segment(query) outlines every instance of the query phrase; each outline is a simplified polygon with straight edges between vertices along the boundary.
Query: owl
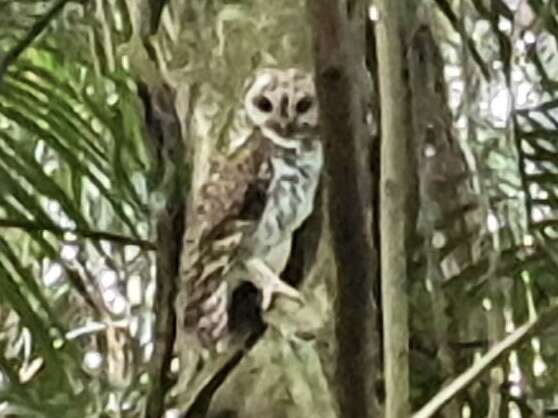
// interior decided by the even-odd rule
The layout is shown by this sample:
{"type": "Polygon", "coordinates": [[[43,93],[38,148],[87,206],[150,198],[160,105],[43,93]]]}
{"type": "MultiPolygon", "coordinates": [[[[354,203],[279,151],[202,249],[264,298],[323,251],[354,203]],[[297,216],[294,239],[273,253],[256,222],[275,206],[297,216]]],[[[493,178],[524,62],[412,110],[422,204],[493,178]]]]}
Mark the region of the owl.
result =
{"type": "Polygon", "coordinates": [[[322,146],[318,134],[318,106],[312,75],[297,69],[264,69],[257,72],[247,87],[244,99],[244,109],[252,130],[247,140],[230,155],[215,158],[210,164],[208,179],[202,186],[194,203],[190,222],[197,232],[197,240],[184,242],[188,248],[181,263],[181,276],[186,287],[185,307],[183,312],[182,325],[194,334],[204,347],[215,346],[230,333],[231,292],[240,281],[251,282],[261,291],[261,309],[268,309],[275,294],[302,300],[298,291],[281,280],[279,276],[285,268],[290,255],[292,236],[312,211],[323,162],[322,146]]]}

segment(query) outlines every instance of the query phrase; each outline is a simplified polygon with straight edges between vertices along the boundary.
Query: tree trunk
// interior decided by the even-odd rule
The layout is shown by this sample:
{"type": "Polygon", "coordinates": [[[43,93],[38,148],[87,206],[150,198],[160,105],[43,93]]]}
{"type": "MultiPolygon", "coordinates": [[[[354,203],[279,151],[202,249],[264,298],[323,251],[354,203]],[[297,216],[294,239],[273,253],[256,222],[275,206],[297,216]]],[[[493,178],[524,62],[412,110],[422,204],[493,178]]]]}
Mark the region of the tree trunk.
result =
{"type": "Polygon", "coordinates": [[[373,291],[376,278],[377,260],[375,244],[372,237],[373,218],[372,195],[372,178],[370,170],[370,133],[366,124],[367,108],[371,87],[370,79],[363,64],[365,55],[365,2],[361,1],[309,0],[313,28],[315,55],[316,81],[321,115],[322,139],[325,145],[325,177],[329,198],[329,215],[337,272],[337,297],[335,310],[336,358],[336,394],[340,416],[344,418],[361,418],[377,416],[377,406],[374,394],[374,381],[377,375],[377,351],[376,308],[374,304],[373,291]]]}
{"type": "Polygon", "coordinates": [[[386,390],[385,415],[391,418],[405,418],[410,414],[408,297],[407,247],[410,237],[414,232],[409,210],[409,206],[412,187],[409,176],[413,153],[410,133],[407,81],[404,73],[406,68],[404,52],[405,30],[404,14],[412,7],[407,0],[379,0],[377,4],[380,16],[376,28],[382,135],[381,148],[380,200],[381,262],[384,358],[385,392],[386,390]]]}

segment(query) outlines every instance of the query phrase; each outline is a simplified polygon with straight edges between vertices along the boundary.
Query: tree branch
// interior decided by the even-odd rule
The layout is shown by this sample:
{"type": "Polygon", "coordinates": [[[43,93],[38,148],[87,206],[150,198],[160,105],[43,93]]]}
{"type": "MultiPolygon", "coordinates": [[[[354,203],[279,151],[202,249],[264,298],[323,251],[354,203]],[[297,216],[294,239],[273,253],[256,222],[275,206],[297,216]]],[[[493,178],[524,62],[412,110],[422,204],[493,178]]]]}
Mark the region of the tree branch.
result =
{"type": "Polygon", "coordinates": [[[69,233],[83,237],[96,240],[106,240],[125,245],[132,245],[137,246],[145,250],[155,250],[155,245],[151,242],[146,240],[142,240],[130,237],[102,231],[92,230],[84,228],[65,228],[52,225],[47,225],[25,220],[0,219],[0,229],[20,229],[29,232],[36,232],[47,231],[57,235],[62,235],[69,233]]]}
{"type": "Polygon", "coordinates": [[[482,358],[470,367],[436,395],[431,400],[412,416],[412,418],[429,418],[433,416],[446,404],[480,378],[482,374],[501,361],[502,357],[506,355],[538,332],[555,323],[558,316],[558,304],[545,309],[536,319],[527,322],[490,349],[482,358]]]}
{"type": "Polygon", "coordinates": [[[156,272],[156,291],[154,311],[155,317],[154,327],[155,331],[153,360],[150,365],[150,371],[153,382],[149,393],[144,418],[158,418],[164,415],[166,395],[173,383],[168,374],[173,354],[173,348],[176,338],[176,319],[174,305],[177,289],[180,254],[182,247],[182,238],[185,227],[185,195],[187,191],[184,178],[185,174],[184,165],[185,145],[180,128],[180,121],[175,107],[176,91],[167,85],[159,85],[151,88],[139,82],[139,96],[143,103],[145,112],[145,121],[148,132],[147,140],[151,141],[155,163],[169,173],[166,177],[168,193],[164,208],[159,212],[157,221],[156,272]]]}

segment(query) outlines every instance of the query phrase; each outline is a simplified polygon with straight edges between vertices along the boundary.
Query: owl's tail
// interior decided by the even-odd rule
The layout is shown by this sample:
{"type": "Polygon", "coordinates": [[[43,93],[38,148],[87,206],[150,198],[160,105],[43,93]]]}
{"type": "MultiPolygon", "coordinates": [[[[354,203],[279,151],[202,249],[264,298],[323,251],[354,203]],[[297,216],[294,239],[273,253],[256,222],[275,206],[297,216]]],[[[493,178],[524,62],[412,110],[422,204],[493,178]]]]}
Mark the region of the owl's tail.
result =
{"type": "Polygon", "coordinates": [[[229,315],[228,312],[228,287],[227,282],[216,277],[211,277],[204,281],[203,286],[195,286],[188,295],[188,301],[184,313],[184,325],[187,330],[191,331],[195,334],[202,345],[207,348],[214,347],[228,334],[229,315]]]}
{"type": "Polygon", "coordinates": [[[238,222],[230,222],[222,227],[215,236],[206,235],[200,242],[189,255],[183,262],[181,277],[185,278],[186,292],[186,301],[184,313],[184,326],[195,334],[202,345],[208,348],[216,347],[218,343],[226,338],[231,330],[230,295],[228,275],[235,264],[234,260],[238,258],[239,247],[245,232],[239,227],[238,222]]]}

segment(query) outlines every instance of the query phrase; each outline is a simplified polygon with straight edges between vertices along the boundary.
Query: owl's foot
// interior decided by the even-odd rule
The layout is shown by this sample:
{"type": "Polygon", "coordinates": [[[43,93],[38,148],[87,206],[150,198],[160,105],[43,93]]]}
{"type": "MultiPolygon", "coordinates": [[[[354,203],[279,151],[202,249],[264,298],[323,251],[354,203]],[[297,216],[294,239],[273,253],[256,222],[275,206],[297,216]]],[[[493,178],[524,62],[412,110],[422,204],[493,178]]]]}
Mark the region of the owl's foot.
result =
{"type": "Polygon", "coordinates": [[[264,311],[268,310],[271,304],[274,294],[282,295],[302,303],[305,302],[301,294],[298,290],[284,282],[280,278],[266,263],[261,260],[256,258],[252,258],[245,263],[250,273],[252,273],[252,282],[262,293],[262,308],[264,311]]]}

